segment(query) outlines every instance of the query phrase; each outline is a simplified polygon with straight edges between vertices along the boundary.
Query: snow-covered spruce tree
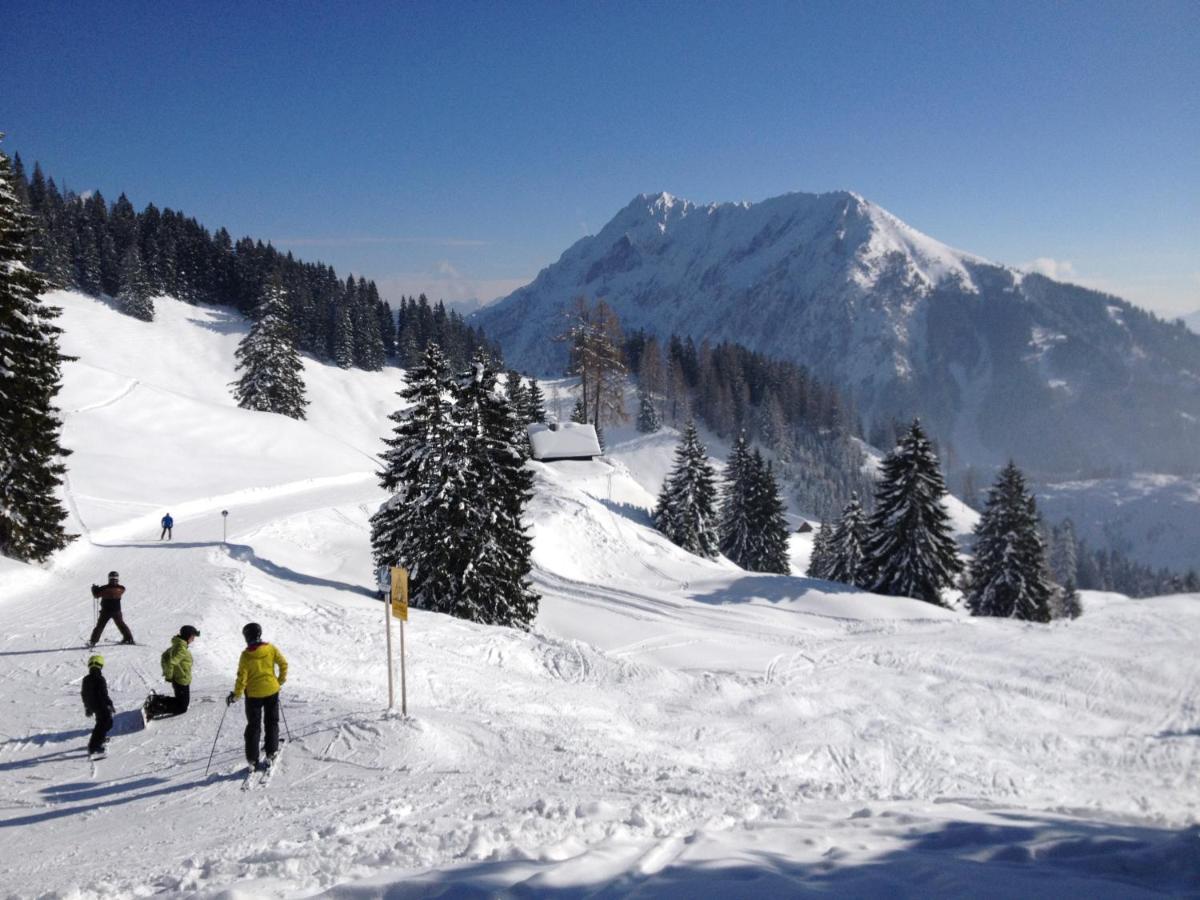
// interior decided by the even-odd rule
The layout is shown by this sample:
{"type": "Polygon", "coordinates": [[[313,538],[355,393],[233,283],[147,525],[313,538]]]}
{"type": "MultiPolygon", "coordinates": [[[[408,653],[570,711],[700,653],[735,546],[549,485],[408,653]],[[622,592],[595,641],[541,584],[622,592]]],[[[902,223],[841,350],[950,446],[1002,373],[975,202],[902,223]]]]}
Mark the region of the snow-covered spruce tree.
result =
{"type": "Polygon", "coordinates": [[[1052,529],[1049,552],[1049,567],[1052,576],[1057,583],[1064,585],[1069,581],[1076,581],[1078,569],[1078,540],[1076,536],[1073,521],[1067,518],[1052,529]]]}
{"type": "Polygon", "coordinates": [[[1082,602],[1075,584],[1074,579],[1069,579],[1062,589],[1061,610],[1063,618],[1075,619],[1082,615],[1083,611],[1082,602]]]}
{"type": "Polygon", "coordinates": [[[785,515],[786,511],[772,467],[756,448],[750,462],[752,488],[750,492],[750,517],[756,533],[748,568],[753,571],[780,574],[790,574],[789,530],[785,515]]]}
{"type": "Polygon", "coordinates": [[[60,461],[70,452],[60,446],[61,422],[52,401],[61,387],[61,363],[68,358],[59,353],[58,336],[62,331],[52,323],[59,311],[43,304],[39,296],[47,287],[42,278],[31,269],[33,224],[17,197],[9,159],[0,151],[0,555],[23,561],[42,561],[73,539],[62,526],[67,514],[56,495],[67,467],[60,461]]]}
{"type": "Polygon", "coordinates": [[[869,522],[869,536],[865,549],[862,583],[876,593],[917,598],[936,605],[943,605],[940,591],[953,585],[955,577],[962,569],[955,542],[950,531],[949,518],[941,502],[946,490],[938,460],[918,421],[914,420],[908,431],[881,464],[881,479],[876,490],[876,510],[869,522]]]}
{"type": "Polygon", "coordinates": [[[505,388],[508,400],[522,425],[527,425],[531,422],[525,418],[528,405],[528,389],[518,372],[511,370],[506,373],[505,380],[505,388]]]}
{"type": "Polygon", "coordinates": [[[336,365],[341,368],[348,369],[354,365],[355,358],[354,354],[355,346],[352,311],[350,305],[344,301],[335,309],[332,350],[332,356],[336,365]]]}
{"type": "Polygon", "coordinates": [[[638,400],[639,408],[636,426],[639,433],[650,434],[659,431],[662,426],[661,418],[653,398],[649,391],[643,386],[639,385],[638,394],[638,400]]]}
{"type": "Polygon", "coordinates": [[[574,404],[570,418],[570,422],[578,424],[587,424],[587,420],[584,409],[584,400],[580,397],[574,404]]]}
{"type": "Polygon", "coordinates": [[[975,529],[975,555],[970,567],[969,589],[965,598],[972,615],[1002,617],[1041,622],[1050,621],[1051,586],[1046,576],[1045,556],[1034,498],[1027,488],[1022,474],[1011,461],[1001,472],[996,483],[990,490],[980,519],[975,529]]]}
{"type": "Polygon", "coordinates": [[[136,243],[129,246],[123,258],[120,273],[120,285],[116,299],[118,307],[121,311],[135,318],[145,321],[154,321],[154,305],[151,297],[152,291],[142,263],[141,256],[136,243]]]}
{"type": "Polygon", "coordinates": [[[832,539],[833,525],[823,519],[814,532],[813,544],[809,561],[805,574],[813,578],[828,579],[832,564],[832,539]]]}
{"type": "Polygon", "coordinates": [[[752,520],[751,493],[754,486],[752,480],[755,473],[751,470],[751,455],[744,430],[735,441],[725,468],[721,491],[719,534],[719,546],[721,553],[741,568],[749,569],[754,550],[755,524],[752,520]]]}
{"type": "Polygon", "coordinates": [[[295,345],[294,332],[289,322],[289,313],[285,292],[278,278],[273,278],[264,288],[262,299],[256,312],[256,319],[236,350],[237,370],[244,374],[232,384],[234,396],[241,408],[282,414],[297,419],[304,419],[307,404],[303,374],[303,364],[295,345]]]}
{"type": "Polygon", "coordinates": [[[693,423],[689,422],[675,453],[674,464],[663,485],[653,516],[654,526],[674,543],[692,553],[709,558],[717,557],[718,550],[718,526],[716,512],[715,474],[693,423]]]}
{"type": "Polygon", "coordinates": [[[526,456],[520,445],[526,431],[515,407],[497,385],[497,374],[490,359],[482,351],[475,356],[467,373],[461,378],[457,395],[457,418],[463,432],[466,455],[463,467],[465,494],[450,510],[451,522],[447,540],[457,550],[452,569],[460,585],[451,614],[473,621],[528,629],[536,616],[539,598],[530,585],[532,543],[521,519],[532,492],[532,472],[525,465],[526,456]]]}
{"type": "Polygon", "coordinates": [[[831,536],[829,579],[851,585],[862,587],[862,576],[864,547],[869,536],[867,518],[856,492],[844,508],[841,517],[831,536]]]}
{"type": "Polygon", "coordinates": [[[380,455],[384,466],[378,473],[381,487],[393,496],[371,519],[371,537],[375,565],[400,565],[409,570],[410,603],[418,608],[449,613],[455,606],[458,584],[452,568],[458,547],[449,544],[451,508],[465,493],[463,430],[457,420],[454,401],[456,386],[438,344],[430,342],[419,361],[408,370],[404,389],[397,394],[407,405],[388,417],[395,423],[391,437],[383,439],[387,449],[380,455]]]}
{"type": "Polygon", "coordinates": [[[526,405],[524,413],[524,419],[528,424],[545,423],[546,419],[545,400],[544,395],[539,386],[536,378],[530,378],[526,399],[526,405]]]}

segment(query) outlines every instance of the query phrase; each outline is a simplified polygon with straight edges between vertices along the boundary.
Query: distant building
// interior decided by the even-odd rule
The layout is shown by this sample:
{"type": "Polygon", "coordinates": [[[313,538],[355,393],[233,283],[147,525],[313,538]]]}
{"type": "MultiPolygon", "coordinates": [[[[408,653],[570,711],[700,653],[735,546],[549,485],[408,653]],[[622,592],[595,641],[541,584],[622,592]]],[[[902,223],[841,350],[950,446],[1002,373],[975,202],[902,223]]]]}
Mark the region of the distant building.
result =
{"type": "Polygon", "coordinates": [[[590,424],[564,423],[553,426],[537,423],[528,426],[528,431],[533,458],[540,461],[571,460],[591,460],[601,456],[601,450],[594,426],[590,424]]]}
{"type": "Polygon", "coordinates": [[[812,526],[806,521],[802,521],[800,525],[796,530],[796,533],[804,534],[811,533],[813,530],[812,526]]]}

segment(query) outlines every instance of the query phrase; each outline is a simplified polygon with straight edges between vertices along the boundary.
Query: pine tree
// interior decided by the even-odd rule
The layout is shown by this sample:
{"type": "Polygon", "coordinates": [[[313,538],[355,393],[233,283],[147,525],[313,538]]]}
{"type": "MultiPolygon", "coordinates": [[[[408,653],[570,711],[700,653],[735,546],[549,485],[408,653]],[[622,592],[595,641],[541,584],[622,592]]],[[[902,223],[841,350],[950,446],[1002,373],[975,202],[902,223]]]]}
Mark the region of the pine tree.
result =
{"type": "Polygon", "coordinates": [[[1002,617],[1041,622],[1050,621],[1051,587],[1046,576],[1045,556],[1034,498],[1027,489],[1021,473],[1011,461],[1001,472],[994,487],[989,491],[985,506],[975,530],[976,539],[966,602],[973,615],[1002,617]]]}
{"type": "Polygon", "coordinates": [[[355,357],[354,352],[355,346],[352,313],[349,303],[342,299],[335,308],[332,354],[335,363],[339,368],[348,369],[354,365],[355,357]]]}
{"type": "Polygon", "coordinates": [[[1069,580],[1073,582],[1077,579],[1078,565],[1078,543],[1072,519],[1067,518],[1052,530],[1050,542],[1049,563],[1052,576],[1057,583],[1065,586],[1069,580]]]}
{"type": "Polygon", "coordinates": [[[141,256],[136,243],[132,243],[125,252],[121,266],[118,292],[116,297],[118,308],[123,312],[135,318],[145,321],[152,321],[154,317],[154,308],[150,286],[143,267],[141,256]]]}
{"type": "Polygon", "coordinates": [[[710,558],[716,557],[718,552],[718,531],[715,506],[716,502],[715,474],[693,423],[689,422],[675,453],[674,466],[664,482],[653,516],[655,527],[674,543],[691,553],[710,558]]]}
{"type": "Polygon", "coordinates": [[[719,544],[721,553],[741,568],[749,569],[753,554],[753,542],[756,536],[755,524],[752,520],[751,497],[753,472],[751,468],[751,456],[745,433],[741,432],[735,442],[725,468],[721,494],[719,544]]]}
{"type": "Polygon", "coordinates": [[[1061,602],[1062,615],[1067,618],[1075,619],[1082,615],[1083,611],[1082,603],[1073,579],[1069,579],[1063,587],[1061,602]]]}
{"type": "Polygon", "coordinates": [[[649,391],[639,384],[638,395],[639,410],[636,427],[639,432],[645,434],[655,433],[661,429],[662,423],[657,408],[649,391]]]}
{"type": "Polygon", "coordinates": [[[518,372],[509,370],[505,375],[505,388],[508,399],[523,427],[532,423],[525,418],[528,408],[528,390],[518,372]]]}
{"type": "Polygon", "coordinates": [[[530,378],[525,407],[524,418],[529,424],[542,423],[546,422],[545,398],[535,378],[530,378]]]}
{"type": "Polygon", "coordinates": [[[756,448],[750,461],[751,478],[750,505],[750,518],[754,528],[751,557],[747,568],[752,571],[779,574],[789,574],[791,570],[790,557],[789,530],[786,518],[786,511],[771,464],[765,461],[760,452],[756,448]]]}
{"type": "Polygon", "coordinates": [[[381,487],[393,495],[371,518],[372,551],[376,565],[398,565],[409,569],[410,603],[418,608],[448,613],[455,606],[459,586],[452,569],[459,547],[446,539],[457,532],[452,521],[453,507],[465,493],[463,431],[456,418],[454,400],[456,386],[438,344],[430,342],[420,360],[408,369],[405,388],[398,394],[407,405],[388,417],[395,425],[381,457],[384,466],[378,473],[381,487]]]}
{"type": "Polygon", "coordinates": [[[866,516],[856,492],[844,509],[841,517],[830,538],[830,563],[827,577],[831,580],[859,587],[863,587],[863,560],[864,550],[869,534],[866,516]]]}
{"type": "Polygon", "coordinates": [[[486,354],[478,351],[469,370],[459,382],[457,415],[464,435],[465,460],[462,468],[467,494],[451,511],[453,522],[447,540],[459,550],[453,570],[460,587],[451,614],[480,623],[528,628],[536,617],[539,599],[530,584],[532,542],[522,523],[523,512],[532,494],[532,472],[524,465],[526,457],[521,445],[525,430],[514,405],[497,387],[497,374],[486,354]]]}
{"type": "Polygon", "coordinates": [[[307,403],[303,378],[303,364],[295,345],[293,329],[288,322],[288,308],[285,293],[278,278],[274,278],[265,288],[254,322],[236,350],[237,370],[243,372],[239,380],[233,383],[233,394],[239,406],[245,409],[277,413],[304,420],[307,403]]]}
{"type": "Polygon", "coordinates": [[[587,424],[587,420],[584,401],[582,397],[577,399],[571,413],[570,422],[578,424],[587,424]]]}
{"type": "Polygon", "coordinates": [[[813,578],[828,579],[832,564],[832,537],[833,527],[831,523],[822,520],[814,534],[813,543],[806,575],[813,578]]]}
{"type": "Polygon", "coordinates": [[[875,592],[893,596],[912,597],[942,606],[941,591],[953,585],[955,577],[962,569],[946,512],[941,501],[946,489],[937,458],[919,423],[915,419],[909,430],[881,465],[882,478],[876,490],[876,510],[870,521],[863,565],[862,583],[875,592]]]}
{"type": "Polygon", "coordinates": [[[67,514],[57,496],[66,468],[61,460],[69,453],[60,444],[61,422],[53,402],[61,386],[61,364],[68,359],[59,352],[58,335],[62,332],[53,322],[60,311],[44,305],[39,296],[47,287],[42,278],[31,269],[33,222],[18,200],[8,157],[0,150],[0,554],[22,561],[43,561],[74,538],[62,527],[67,514]]]}

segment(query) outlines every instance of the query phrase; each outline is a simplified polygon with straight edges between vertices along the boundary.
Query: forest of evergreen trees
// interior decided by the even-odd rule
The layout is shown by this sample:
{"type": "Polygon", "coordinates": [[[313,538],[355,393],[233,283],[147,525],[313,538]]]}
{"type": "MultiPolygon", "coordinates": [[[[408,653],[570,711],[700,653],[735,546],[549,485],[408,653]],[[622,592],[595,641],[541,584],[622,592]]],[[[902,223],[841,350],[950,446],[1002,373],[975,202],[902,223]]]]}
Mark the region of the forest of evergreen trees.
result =
{"type": "Polygon", "coordinates": [[[1183,574],[1163,568],[1157,569],[1138,562],[1116,550],[1090,547],[1084,539],[1077,537],[1072,519],[1066,519],[1045,533],[1051,572],[1055,580],[1061,584],[1072,582],[1080,589],[1111,591],[1134,597],[1145,597],[1184,592],[1200,592],[1200,575],[1194,568],[1183,574]]]}
{"type": "Polygon", "coordinates": [[[626,339],[625,355],[630,371],[639,379],[639,422],[661,422],[678,427],[692,418],[702,422],[718,436],[730,441],[741,432],[773,453],[777,476],[791,484],[800,507],[823,516],[835,514],[856,492],[861,496],[872,496],[872,480],[864,470],[865,456],[857,438],[861,431],[853,403],[833,386],[814,377],[804,366],[771,358],[733,343],[695,345],[691,339],[672,336],[663,348],[658,339],[639,330],[626,339]]]}
{"type": "Polygon", "coordinates": [[[413,365],[430,341],[439,343],[452,367],[464,367],[479,349],[499,360],[499,351],[457,313],[424,298],[402,298],[396,311],[383,301],[374,282],[351,275],[342,280],[330,265],[302,262],[268,244],[244,236],[235,242],[224,227],[212,232],[184,213],[149,205],[138,213],[123,193],[112,205],[98,192],[83,196],[61,189],[36,166],[28,177],[18,155],[12,160],[17,195],[32,215],[34,230],[33,267],[53,286],[116,298],[120,309],[143,319],[153,319],[152,295],[167,294],[188,302],[230,305],[248,315],[258,306],[268,280],[278,275],[287,299],[289,319],[299,350],[346,368],[380,369],[390,361],[402,365],[413,365]]]}

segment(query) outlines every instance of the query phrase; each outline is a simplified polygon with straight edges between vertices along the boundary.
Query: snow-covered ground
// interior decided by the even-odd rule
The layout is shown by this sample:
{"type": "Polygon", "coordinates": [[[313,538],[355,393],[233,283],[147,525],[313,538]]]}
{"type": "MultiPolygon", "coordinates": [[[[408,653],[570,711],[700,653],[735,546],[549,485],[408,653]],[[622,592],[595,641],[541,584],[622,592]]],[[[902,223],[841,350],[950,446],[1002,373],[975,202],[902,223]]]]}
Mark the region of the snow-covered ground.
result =
{"type": "MultiPolygon", "coordinates": [[[[542,606],[533,634],[488,628],[414,610],[407,628],[409,719],[385,713],[383,607],[371,597],[367,518],[381,500],[372,461],[402,378],[305,364],[313,407],[307,423],[235,409],[225,389],[242,323],[225,311],[158,300],[158,322],[146,326],[78,294],[56,294],[66,331],[65,442],[73,450],[68,500],[81,539],[45,570],[0,563],[0,895],[81,897],[180,894],[200,896],[791,896],[808,891],[860,896],[1128,896],[1200,892],[1200,660],[1200,596],[1141,600],[1086,593],[1084,618],[1047,627],[971,619],[914,601],[875,596],[800,577],[763,576],[686,555],[648,528],[648,507],[674,448],[671,434],[635,439],[613,434],[609,460],[535,465],[537,494],[529,512],[542,606]],[[241,792],[240,705],[225,713],[245,621],[257,620],[292,662],[283,706],[291,738],[270,788],[241,792]],[[88,724],[78,699],[93,608],[87,587],[115,567],[128,589],[124,606],[139,646],[102,646],[119,717],[109,757],[93,770],[83,754],[88,724]],[[162,686],[157,656],[182,623],[199,626],[192,711],[141,732],[129,724],[147,691],[162,686]],[[157,520],[175,514],[175,541],[158,542],[157,520]],[[222,542],[220,510],[230,511],[228,541],[222,542]],[[216,736],[215,775],[203,774],[216,736]]],[[[808,542],[794,537],[795,560],[802,565],[808,542]]]]}

